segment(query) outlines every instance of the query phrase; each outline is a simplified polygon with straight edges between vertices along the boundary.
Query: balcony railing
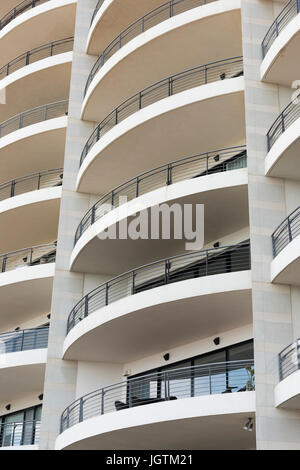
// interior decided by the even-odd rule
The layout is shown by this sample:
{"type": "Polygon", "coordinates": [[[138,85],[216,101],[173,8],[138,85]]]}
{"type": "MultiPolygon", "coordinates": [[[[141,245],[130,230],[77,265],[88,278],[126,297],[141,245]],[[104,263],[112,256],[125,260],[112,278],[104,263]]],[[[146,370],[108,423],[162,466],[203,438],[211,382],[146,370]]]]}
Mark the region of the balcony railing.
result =
{"type": "Polygon", "coordinates": [[[157,167],[134,178],[119,186],[101,198],[84,216],[77,229],[75,236],[75,245],[85,231],[108,212],[108,211],[120,206],[124,202],[122,198],[126,197],[126,202],[163,186],[198,177],[232,170],[240,168],[245,168],[247,165],[246,146],[238,146],[183,158],[179,160],[157,167]]]}
{"type": "Polygon", "coordinates": [[[25,193],[42,189],[47,188],[61,186],[63,178],[63,169],[62,168],[58,169],[48,170],[36,173],[21,177],[0,185],[0,201],[25,193]]]}
{"type": "Polygon", "coordinates": [[[192,252],[162,260],[140,267],[118,276],[97,287],[82,298],[73,308],[68,318],[67,329],[67,333],[86,317],[105,306],[131,295],[169,284],[195,278],[224,273],[228,273],[246,270],[250,270],[250,246],[248,241],[236,245],[192,252]]]}
{"type": "Polygon", "coordinates": [[[156,403],[208,395],[251,391],[255,390],[254,375],[254,360],[223,362],[191,367],[181,368],[148,374],[99,389],[78,399],[65,409],[61,418],[61,432],[79,423],[91,418],[109,413],[140,406],[144,406],[156,403]]]}
{"type": "Polygon", "coordinates": [[[4,254],[0,255],[0,267],[2,273],[16,269],[22,268],[27,266],[33,266],[55,262],[56,254],[56,242],[54,243],[46,244],[28,248],[4,254]]]}
{"type": "Polygon", "coordinates": [[[47,120],[63,116],[68,114],[68,100],[62,100],[64,101],[59,101],[40,106],[26,111],[20,114],[15,116],[0,124],[0,138],[22,128],[47,120]]]}
{"type": "Polygon", "coordinates": [[[300,116],[300,93],[297,98],[290,103],[288,105],[277,118],[269,130],[267,134],[267,138],[268,150],[269,151],[277,140],[300,116]]]}
{"type": "Polygon", "coordinates": [[[280,352],[279,357],[279,375],[280,381],[284,380],[287,377],[296,371],[300,369],[300,339],[297,339],[296,341],[288,346],[280,352]]]}
{"type": "Polygon", "coordinates": [[[8,423],[0,424],[0,447],[7,447],[29,445],[37,445],[39,441],[40,431],[40,421],[23,421],[25,422],[13,423],[8,423]]]}
{"type": "Polygon", "coordinates": [[[300,0],[290,0],[285,6],[273,23],[267,32],[263,40],[262,45],[262,51],[263,57],[265,57],[270,48],[283,29],[285,28],[300,11],[300,0]]]}
{"type": "Polygon", "coordinates": [[[26,11],[27,11],[37,6],[47,2],[48,0],[24,0],[15,7],[12,9],[7,13],[0,20],[0,30],[1,30],[8,24],[17,17],[26,11]]]}
{"type": "Polygon", "coordinates": [[[298,207],[285,219],[283,221],[276,230],[272,233],[272,239],[273,257],[275,258],[292,240],[300,234],[300,207],[298,207]]]}
{"type": "Polygon", "coordinates": [[[1,68],[0,69],[0,80],[21,68],[40,60],[59,54],[65,53],[73,50],[73,44],[74,38],[72,37],[55,41],[38,47],[24,53],[19,56],[1,68]]]}
{"type": "Polygon", "coordinates": [[[152,104],[165,98],[195,87],[220,80],[229,79],[243,75],[243,61],[242,57],[236,57],[199,66],[169,77],[156,83],[137,93],[125,101],[107,116],[95,129],[83,149],[80,161],[80,166],[93,146],[98,141],[110,130],[129,116],[142,109],[152,104]]]}
{"type": "Polygon", "coordinates": [[[98,12],[105,0],[98,0],[98,1],[95,8],[91,19],[91,23],[90,24],[92,25],[94,19],[98,12]]]}
{"type": "Polygon", "coordinates": [[[108,59],[114,55],[116,51],[120,49],[131,40],[140,34],[160,23],[172,17],[189,10],[207,3],[211,3],[217,0],[169,0],[169,1],[152,10],[129,26],[118,35],[104,50],[95,63],[89,75],[85,88],[84,95],[86,94],[88,88],[97,72],[101,69],[108,59]]]}
{"type": "Polygon", "coordinates": [[[0,334],[0,354],[5,354],[24,351],[31,350],[48,348],[48,341],[49,327],[40,327],[38,328],[22,330],[0,334]]]}

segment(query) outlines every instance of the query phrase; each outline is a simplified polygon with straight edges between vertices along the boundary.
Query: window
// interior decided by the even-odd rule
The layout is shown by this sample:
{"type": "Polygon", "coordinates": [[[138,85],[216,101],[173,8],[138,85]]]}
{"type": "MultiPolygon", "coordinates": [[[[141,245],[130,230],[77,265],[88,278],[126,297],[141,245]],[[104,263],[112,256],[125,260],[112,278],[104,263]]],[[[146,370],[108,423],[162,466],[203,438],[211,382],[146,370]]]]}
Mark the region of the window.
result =
{"type": "Polygon", "coordinates": [[[41,416],[42,405],[39,405],[0,417],[0,447],[10,446],[31,445],[36,443],[38,438],[38,427],[35,422],[40,422],[41,416]]]}

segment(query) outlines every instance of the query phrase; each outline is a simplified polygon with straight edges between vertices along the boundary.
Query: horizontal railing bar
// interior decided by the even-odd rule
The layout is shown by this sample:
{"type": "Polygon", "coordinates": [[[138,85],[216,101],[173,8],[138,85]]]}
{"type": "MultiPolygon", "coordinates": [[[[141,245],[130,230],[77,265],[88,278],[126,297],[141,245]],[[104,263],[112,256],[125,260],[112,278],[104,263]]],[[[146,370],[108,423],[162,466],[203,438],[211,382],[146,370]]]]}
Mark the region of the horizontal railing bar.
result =
{"type": "Polygon", "coordinates": [[[14,19],[17,17],[29,8],[25,8],[28,7],[33,8],[41,4],[45,3],[50,0],[24,0],[15,7],[13,8],[0,19],[0,30],[2,29],[14,19]]]}

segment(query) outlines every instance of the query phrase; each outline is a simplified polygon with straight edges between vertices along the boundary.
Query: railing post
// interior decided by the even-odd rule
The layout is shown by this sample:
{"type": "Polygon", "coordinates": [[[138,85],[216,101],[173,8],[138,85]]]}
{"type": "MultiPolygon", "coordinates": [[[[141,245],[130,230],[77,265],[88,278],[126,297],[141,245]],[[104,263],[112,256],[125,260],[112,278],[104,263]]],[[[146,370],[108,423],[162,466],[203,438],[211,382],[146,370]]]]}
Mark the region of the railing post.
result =
{"type": "Polygon", "coordinates": [[[84,317],[85,319],[88,315],[89,299],[88,295],[85,296],[84,305],[84,317]]]}
{"type": "Polygon", "coordinates": [[[140,196],[139,195],[139,177],[137,177],[136,180],[136,197],[140,196]]]}
{"type": "Polygon", "coordinates": [[[96,205],[92,206],[91,213],[91,224],[94,224],[95,220],[95,206],[96,205]]]}
{"type": "Polygon", "coordinates": [[[208,370],[209,376],[209,393],[211,396],[212,392],[212,388],[211,375],[211,367],[209,367],[209,372],[208,370]]]}
{"type": "Polygon", "coordinates": [[[279,353],[278,357],[279,369],[279,381],[282,381],[283,379],[282,367],[281,360],[281,356],[279,353]]]}
{"type": "Polygon", "coordinates": [[[279,33],[278,24],[276,19],[275,23],[275,27],[276,37],[278,37],[279,33]]]}
{"type": "Polygon", "coordinates": [[[139,110],[142,109],[142,92],[140,92],[139,95],[139,101],[138,99],[139,103],[139,110]]]}
{"type": "Polygon", "coordinates": [[[208,274],[208,251],[206,251],[206,277],[208,274]]]}
{"type": "Polygon", "coordinates": [[[141,26],[141,32],[143,33],[145,30],[145,23],[144,16],[142,17],[141,26]]]}
{"type": "Polygon", "coordinates": [[[22,128],[23,126],[23,114],[21,113],[19,117],[19,128],[22,128]]]}
{"type": "Polygon", "coordinates": [[[300,343],[298,339],[296,342],[297,358],[298,365],[298,369],[300,369],[300,343]]]}
{"type": "Polygon", "coordinates": [[[105,414],[104,413],[104,396],[105,392],[103,388],[102,390],[101,397],[101,415],[105,414]]]}
{"type": "Polygon", "coordinates": [[[38,177],[38,182],[37,189],[39,190],[40,189],[41,175],[39,172],[38,177]]]}
{"type": "Polygon", "coordinates": [[[5,272],[6,270],[6,268],[7,256],[3,256],[2,265],[2,272],[5,272]]]}
{"type": "Polygon", "coordinates": [[[282,133],[286,132],[285,131],[284,116],[284,115],[282,112],[281,119],[282,129],[282,133]]]}
{"type": "Polygon", "coordinates": [[[32,263],[33,249],[34,248],[30,248],[30,252],[29,265],[33,264],[32,263]]]}
{"type": "Polygon", "coordinates": [[[169,77],[168,86],[168,95],[171,96],[172,96],[173,92],[173,78],[171,77],[169,77]]]}
{"type": "Polygon", "coordinates": [[[300,0],[296,0],[296,4],[297,14],[299,14],[300,12],[300,0]]]}
{"type": "Polygon", "coordinates": [[[79,422],[82,422],[83,420],[83,398],[80,398],[79,409],[79,422]]]}
{"type": "Polygon", "coordinates": [[[24,329],[22,332],[22,336],[21,347],[20,351],[23,351],[24,345],[24,329]]]}
{"type": "Polygon", "coordinates": [[[170,264],[169,260],[166,260],[165,263],[165,284],[168,284],[169,280],[169,274],[170,264]]]}
{"type": "Polygon", "coordinates": [[[29,50],[26,54],[25,65],[29,65],[30,53],[30,52],[29,50]]]}
{"type": "Polygon", "coordinates": [[[288,234],[289,238],[289,242],[291,242],[293,238],[292,236],[291,225],[289,216],[288,215],[287,220],[288,234]]]}
{"type": "Polygon", "coordinates": [[[172,164],[168,164],[167,173],[167,185],[171,185],[172,183],[172,164]]]}
{"type": "Polygon", "coordinates": [[[171,18],[174,14],[174,9],[173,0],[170,0],[170,16],[171,18]]]}
{"type": "Polygon", "coordinates": [[[275,258],[276,254],[276,249],[274,236],[272,236],[272,244],[273,258],[275,258]]]}
{"type": "Polygon", "coordinates": [[[164,383],[165,399],[168,400],[169,400],[170,396],[170,391],[169,382],[168,373],[166,372],[165,371],[163,375],[164,383]]]}
{"type": "Polygon", "coordinates": [[[115,112],[115,125],[119,124],[118,123],[118,109],[116,109],[115,112]]]}
{"type": "Polygon", "coordinates": [[[13,180],[11,184],[11,188],[10,197],[13,197],[15,193],[15,180],[13,180]]]}
{"type": "Polygon", "coordinates": [[[108,305],[108,300],[109,302],[108,295],[108,291],[109,287],[108,283],[106,283],[105,294],[105,305],[108,305]]]}

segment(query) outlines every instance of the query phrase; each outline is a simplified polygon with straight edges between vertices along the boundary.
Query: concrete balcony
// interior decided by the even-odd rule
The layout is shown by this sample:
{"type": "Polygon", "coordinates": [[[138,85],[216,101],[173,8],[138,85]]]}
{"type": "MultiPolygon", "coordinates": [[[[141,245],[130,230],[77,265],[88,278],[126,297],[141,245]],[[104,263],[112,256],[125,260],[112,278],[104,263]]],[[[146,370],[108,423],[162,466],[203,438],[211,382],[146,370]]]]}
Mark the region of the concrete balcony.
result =
{"type": "Polygon", "coordinates": [[[13,179],[20,178],[27,174],[35,172],[40,172],[48,168],[58,168],[63,166],[66,130],[67,126],[68,100],[46,104],[37,108],[30,109],[5,121],[0,124],[0,167],[1,181],[4,182],[13,179]]]}
{"type": "Polygon", "coordinates": [[[153,208],[166,204],[171,208],[173,203],[179,204],[184,213],[184,204],[193,204],[194,208],[198,202],[205,205],[204,223],[206,243],[239,230],[249,225],[248,214],[247,161],[245,145],[188,157],[160,166],[124,183],[103,197],[89,210],[80,223],[75,234],[75,243],[71,258],[71,267],[73,271],[98,273],[102,272],[113,274],[131,269],[138,265],[149,264],[152,260],[181,253],[184,249],[184,240],[175,238],[173,231],[168,240],[163,238],[161,231],[156,240],[149,235],[147,239],[132,240],[130,237],[113,239],[102,237],[106,231],[120,233],[120,226],[129,226],[133,216],[138,212],[147,211],[149,233],[153,222],[150,213],[153,208]],[[222,225],[216,223],[221,218],[225,221],[222,225]],[[110,257],[114,251],[114,258],[110,257]]]}
{"type": "Polygon", "coordinates": [[[80,168],[77,179],[77,189],[82,192],[99,194],[109,190],[105,183],[117,185],[157,165],[169,162],[184,155],[198,154],[209,148],[220,148],[243,144],[245,139],[243,62],[240,57],[198,67],[167,78],[138,93],[127,100],[110,113],[96,128],[88,140],[81,155],[80,168]],[[99,186],[99,174],[104,185],[99,186]],[[131,152],[134,145],[135,152],[131,152]]]}
{"type": "Polygon", "coordinates": [[[224,0],[209,2],[204,5],[202,0],[179,0],[165,3],[146,14],[129,26],[107,45],[95,63],[88,78],[85,90],[85,95],[82,107],[82,118],[91,121],[99,121],[115,107],[138,89],[142,89],[149,86],[163,77],[168,76],[195,66],[195,64],[217,61],[225,57],[238,56],[242,55],[241,33],[240,0],[224,0]],[[205,44],[205,48],[197,48],[194,44],[205,44]],[[101,101],[101,108],[97,105],[101,101]],[[120,78],[126,76],[126,80],[120,78]]]}
{"type": "Polygon", "coordinates": [[[298,79],[300,71],[298,57],[298,53],[300,45],[300,0],[290,0],[285,6],[269,29],[262,43],[263,61],[260,68],[261,78],[264,81],[284,85],[290,87],[294,80],[298,79]]]}
{"type": "Polygon", "coordinates": [[[283,408],[300,410],[300,340],[298,339],[292,344],[286,347],[279,355],[279,375],[280,381],[275,388],[275,406],[283,408]]]}
{"type": "Polygon", "coordinates": [[[61,39],[37,47],[22,54],[7,64],[0,68],[0,92],[5,102],[5,106],[1,106],[0,115],[1,121],[9,119],[12,116],[30,108],[59,100],[65,100],[69,95],[71,68],[73,53],[73,37],[61,39]]]}
{"type": "Polygon", "coordinates": [[[121,275],[101,285],[89,293],[78,302],[72,310],[68,319],[68,333],[64,343],[64,358],[69,360],[127,362],[153,354],[165,349],[174,347],[213,335],[215,330],[224,331],[249,324],[252,318],[250,260],[249,243],[245,242],[234,246],[193,252],[156,262],[136,269],[121,275]]]}
{"type": "Polygon", "coordinates": [[[1,66],[15,57],[21,54],[26,50],[30,50],[42,44],[49,43],[55,38],[72,36],[74,31],[77,0],[16,0],[7,5],[6,11],[0,11],[0,30],[1,66]]]}
{"type": "Polygon", "coordinates": [[[146,449],[255,449],[255,432],[245,432],[243,426],[248,419],[254,420],[255,412],[255,401],[254,382],[249,381],[249,372],[253,367],[253,361],[240,361],[176,369],[166,373],[150,374],[106,387],[91,393],[77,400],[63,412],[61,420],[61,434],[56,441],[56,450],[103,449],[115,449],[128,450],[134,448],[139,450],[146,449]],[[150,394],[140,394],[142,385],[150,394]]]}
{"type": "Polygon", "coordinates": [[[1,327],[2,331],[14,329],[16,324],[23,323],[39,315],[44,312],[47,313],[51,308],[52,286],[55,267],[56,244],[48,244],[5,254],[0,256],[1,271],[0,278],[0,287],[2,303],[2,310],[0,316],[1,327]]]}
{"type": "Polygon", "coordinates": [[[300,167],[299,163],[300,141],[300,93],[297,99],[291,102],[282,112],[275,121],[268,132],[267,136],[268,144],[268,153],[265,162],[265,174],[269,176],[284,178],[295,180],[300,180],[300,167]]]}

